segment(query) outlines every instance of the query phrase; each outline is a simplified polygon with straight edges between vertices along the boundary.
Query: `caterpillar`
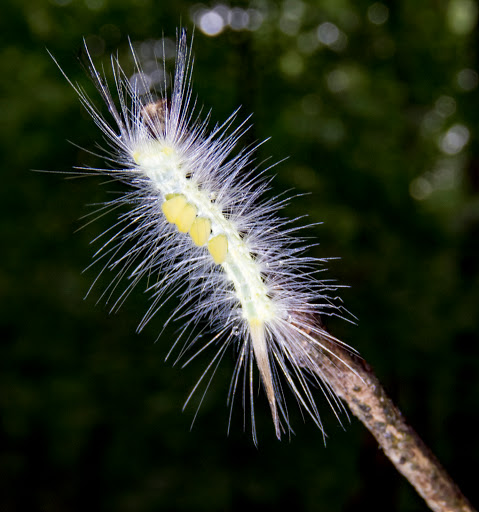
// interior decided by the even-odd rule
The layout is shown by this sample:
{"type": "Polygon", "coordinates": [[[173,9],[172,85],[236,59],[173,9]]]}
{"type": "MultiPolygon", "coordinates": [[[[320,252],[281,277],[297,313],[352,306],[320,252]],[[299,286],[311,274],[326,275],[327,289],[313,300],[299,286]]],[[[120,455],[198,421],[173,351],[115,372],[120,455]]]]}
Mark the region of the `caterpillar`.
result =
{"type": "Polygon", "coordinates": [[[139,283],[146,282],[145,290],[151,295],[151,303],[139,326],[140,331],[172,296],[179,301],[167,320],[181,319],[182,325],[171,350],[183,341],[180,357],[190,350],[190,360],[207,349],[213,352],[211,361],[188,398],[187,403],[207,374],[211,376],[227,350],[235,350],[236,360],[228,396],[230,426],[234,397],[239,387],[243,386],[243,406],[250,409],[253,440],[257,442],[254,406],[255,386],[260,382],[268,401],[277,438],[292,430],[286,400],[286,388],[292,392],[300,408],[308,414],[325,435],[313,392],[315,388],[321,388],[335,411],[342,406],[312,355],[318,353],[334,358],[321,339],[341,343],[323,329],[320,315],[342,315],[342,309],[331,296],[339,286],[317,278],[327,260],[306,255],[310,245],[298,235],[297,219],[284,219],[279,213],[289,200],[282,195],[267,198],[265,192],[270,189],[272,177],[253,160],[257,146],[240,148],[248,119],[238,124],[236,111],[222,123],[210,128],[210,114],[202,119],[192,95],[192,50],[184,29],[177,33],[175,69],[170,92],[165,81],[158,95],[151,91],[133,48],[132,53],[137,71],[136,80],[130,80],[116,57],[112,57],[113,87],[96,67],[85,43],[87,62],[91,76],[108,109],[108,118],[91,100],[83,88],[67,79],[108,142],[105,158],[109,166],[103,169],[81,168],[79,172],[105,175],[124,184],[125,190],[117,197],[102,204],[98,214],[121,211],[113,225],[99,236],[104,240],[93,261],[103,266],[98,276],[110,270],[114,276],[103,294],[113,294],[121,284],[127,282],[114,303],[116,309],[139,283]],[[203,335],[197,335],[199,324],[203,335]]]}

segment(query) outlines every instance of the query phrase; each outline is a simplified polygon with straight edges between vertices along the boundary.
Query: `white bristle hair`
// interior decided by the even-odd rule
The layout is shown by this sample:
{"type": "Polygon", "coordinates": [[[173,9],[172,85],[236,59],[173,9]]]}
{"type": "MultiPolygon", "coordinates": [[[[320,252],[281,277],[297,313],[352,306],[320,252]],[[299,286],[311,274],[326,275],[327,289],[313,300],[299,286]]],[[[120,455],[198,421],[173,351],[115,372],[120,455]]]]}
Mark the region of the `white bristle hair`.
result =
{"type": "Polygon", "coordinates": [[[276,436],[292,432],[285,396],[287,386],[302,410],[307,412],[325,435],[313,394],[314,388],[321,388],[336,414],[342,406],[312,354],[321,353],[345,365],[321,343],[321,339],[339,342],[321,327],[320,315],[342,315],[343,310],[330,295],[339,286],[317,278],[326,260],[303,255],[310,245],[297,236],[296,220],[280,218],[277,213],[289,201],[281,197],[265,198],[271,179],[254,165],[253,154],[257,147],[238,149],[238,143],[247,128],[246,121],[235,126],[236,111],[223,124],[208,128],[210,114],[203,120],[196,114],[191,85],[192,57],[185,30],[178,32],[174,79],[170,95],[164,83],[159,97],[150,92],[135,53],[131,47],[137,70],[137,80],[130,82],[115,56],[111,58],[116,102],[105,77],[95,67],[85,44],[90,73],[114,121],[110,123],[80,86],[69,81],[78,94],[82,104],[106,137],[109,147],[105,159],[112,168],[99,169],[81,168],[78,173],[106,175],[125,184],[129,189],[100,207],[98,215],[127,206],[129,211],[118,214],[115,224],[99,236],[103,241],[93,260],[103,266],[98,277],[108,270],[115,274],[102,296],[110,299],[122,281],[128,283],[114,301],[112,309],[116,310],[141,280],[152,297],[152,302],[139,326],[140,331],[169,299],[176,296],[180,302],[167,321],[180,319],[182,323],[174,347],[183,339],[179,357],[185,358],[187,350],[191,353],[187,363],[206,349],[215,350],[211,361],[188,398],[188,402],[206,376],[213,374],[225,352],[233,348],[237,357],[228,397],[230,409],[229,430],[234,397],[241,382],[243,387],[243,406],[250,409],[253,440],[257,442],[254,407],[255,383],[259,377],[270,405],[276,436]],[[202,335],[195,334],[199,323],[202,335]]]}

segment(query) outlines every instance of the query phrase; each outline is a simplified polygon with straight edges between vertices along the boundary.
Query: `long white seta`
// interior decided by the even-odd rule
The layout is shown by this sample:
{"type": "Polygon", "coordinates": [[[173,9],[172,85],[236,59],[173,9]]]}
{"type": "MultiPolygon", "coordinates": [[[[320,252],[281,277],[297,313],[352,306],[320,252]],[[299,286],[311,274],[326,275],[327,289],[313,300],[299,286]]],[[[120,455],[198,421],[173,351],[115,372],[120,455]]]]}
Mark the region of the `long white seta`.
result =
{"type": "Polygon", "coordinates": [[[340,315],[341,309],[329,296],[338,286],[316,278],[326,260],[303,255],[309,245],[296,235],[295,220],[280,218],[277,213],[288,201],[282,197],[264,198],[271,179],[253,163],[255,147],[238,149],[238,143],[247,128],[244,122],[235,127],[236,111],[222,124],[209,128],[209,115],[203,120],[196,114],[191,85],[192,59],[185,30],[181,30],[177,38],[174,79],[169,95],[165,83],[158,95],[152,95],[133,49],[139,80],[130,82],[115,56],[111,58],[115,89],[110,88],[106,79],[95,67],[87,48],[86,53],[92,78],[108,108],[113,123],[101,113],[81,87],[71,83],[84,107],[107,138],[109,147],[106,159],[110,168],[100,169],[82,168],[79,173],[101,173],[125,184],[129,188],[119,196],[103,204],[98,212],[119,211],[126,205],[127,211],[117,215],[116,223],[103,233],[104,242],[93,259],[103,265],[100,274],[109,269],[115,275],[105,293],[113,292],[123,280],[127,283],[113,307],[119,306],[138,283],[144,280],[153,300],[139,327],[139,331],[150,321],[169,298],[176,295],[180,302],[167,321],[179,318],[182,324],[174,346],[184,339],[182,353],[192,351],[191,359],[208,348],[215,351],[212,360],[187,399],[187,403],[207,375],[213,374],[221,358],[230,347],[237,355],[228,398],[230,416],[238,386],[243,388],[243,406],[250,409],[253,440],[257,442],[254,407],[255,383],[259,378],[268,400],[277,437],[292,431],[285,396],[288,387],[302,410],[307,412],[325,435],[313,394],[313,388],[321,388],[335,411],[342,406],[315,361],[317,355],[335,357],[338,364],[344,364],[321,343],[321,339],[338,342],[320,326],[319,314],[340,315]]]}

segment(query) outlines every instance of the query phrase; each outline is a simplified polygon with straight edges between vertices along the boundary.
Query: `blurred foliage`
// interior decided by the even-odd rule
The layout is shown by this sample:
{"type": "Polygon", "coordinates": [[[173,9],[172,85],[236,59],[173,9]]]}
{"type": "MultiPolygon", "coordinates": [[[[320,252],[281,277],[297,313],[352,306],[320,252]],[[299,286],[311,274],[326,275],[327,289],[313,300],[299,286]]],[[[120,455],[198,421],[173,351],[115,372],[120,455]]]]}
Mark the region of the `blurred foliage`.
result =
{"type": "Polygon", "coordinates": [[[274,193],[290,188],[308,196],[292,201],[288,216],[309,215],[312,222],[325,221],[307,233],[322,243],[310,251],[319,257],[342,256],[330,262],[328,276],[351,286],[340,291],[346,307],[358,317],[357,326],[334,318],[325,321],[337,336],[356,347],[373,367],[404,413],[472,501],[478,498],[477,477],[478,444],[479,182],[477,8],[476,0],[377,2],[362,0],[254,0],[221,5],[145,0],[3,0],[0,20],[2,44],[0,48],[3,163],[2,237],[0,383],[0,511],[151,510],[260,510],[278,509],[344,511],[360,509],[398,511],[425,510],[425,505],[389,464],[362,425],[343,416],[344,432],[323,402],[325,426],[329,435],[327,449],[314,426],[293,413],[296,435],[280,444],[275,440],[267,404],[258,398],[259,450],[254,447],[238,406],[229,437],[225,402],[234,355],[221,365],[190,433],[196,405],[180,408],[208,360],[208,355],[184,369],[163,361],[176,331],[170,328],[154,343],[169,312],[157,316],[139,336],[134,332],[149,300],[139,289],[114,316],[95,301],[110,278],[104,275],[88,300],[82,300],[95,276],[95,269],[81,272],[89,263],[89,242],[113,221],[104,217],[74,234],[86,221],[77,219],[92,210],[83,204],[102,202],[110,190],[94,179],[65,180],[63,175],[32,173],[32,169],[65,172],[75,166],[100,164],[87,150],[102,139],[45,49],[52,53],[73,82],[79,82],[96,98],[78,58],[84,36],[97,62],[108,65],[108,55],[116,50],[129,67],[128,36],[137,49],[142,42],[173,38],[179,23],[195,28],[195,92],[216,120],[223,120],[241,103],[240,118],[254,111],[254,126],[244,142],[273,138],[259,149],[258,160],[290,158],[275,167],[274,193]]]}

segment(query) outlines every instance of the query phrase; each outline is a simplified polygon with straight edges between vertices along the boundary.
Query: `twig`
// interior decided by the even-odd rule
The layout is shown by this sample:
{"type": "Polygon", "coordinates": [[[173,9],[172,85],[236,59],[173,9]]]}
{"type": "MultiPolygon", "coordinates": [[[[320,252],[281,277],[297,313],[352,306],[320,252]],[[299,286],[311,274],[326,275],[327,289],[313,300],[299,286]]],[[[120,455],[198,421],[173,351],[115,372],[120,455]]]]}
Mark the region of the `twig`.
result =
{"type": "Polygon", "coordinates": [[[474,509],[448,474],[411,426],[408,425],[401,413],[388,396],[370,367],[363,359],[351,353],[344,347],[322,338],[320,343],[340,358],[339,360],[323,352],[312,351],[311,355],[320,367],[322,375],[341,399],[345,401],[354,415],[358,417],[373,435],[386,455],[400,472],[413,486],[433,512],[474,512],[474,509]],[[351,369],[338,361],[343,360],[351,369]]]}

